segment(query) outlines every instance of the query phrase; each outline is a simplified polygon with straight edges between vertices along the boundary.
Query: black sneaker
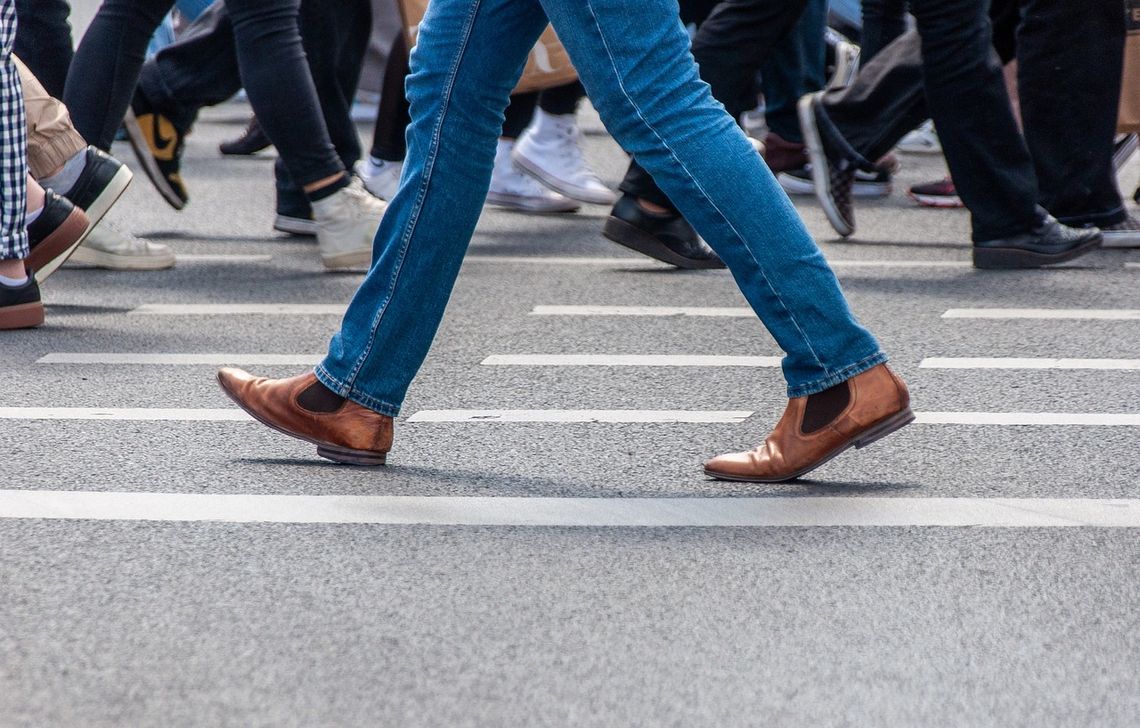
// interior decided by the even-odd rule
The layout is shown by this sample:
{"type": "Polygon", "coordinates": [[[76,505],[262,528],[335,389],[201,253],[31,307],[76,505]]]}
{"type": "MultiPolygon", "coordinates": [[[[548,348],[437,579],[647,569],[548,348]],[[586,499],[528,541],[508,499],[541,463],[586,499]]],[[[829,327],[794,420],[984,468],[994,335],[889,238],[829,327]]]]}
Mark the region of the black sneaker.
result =
{"type": "Polygon", "coordinates": [[[91,227],[88,216],[78,206],[49,189],[45,191],[45,204],[38,217],[27,228],[30,252],[25,265],[34,272],[38,282],[43,282],[63,264],[83,241],[91,227]]]}
{"type": "Polygon", "coordinates": [[[824,212],[833,228],[843,237],[851,235],[855,229],[852,195],[855,176],[860,166],[858,161],[848,157],[820,123],[817,116],[823,93],[818,93],[802,96],[797,105],[798,116],[811,164],[814,190],[824,212]]]}
{"type": "Polygon", "coordinates": [[[1067,262],[1096,249],[1102,245],[1102,233],[1096,228],[1074,228],[1063,225],[1051,216],[1047,216],[1032,231],[1018,235],[974,243],[973,250],[974,267],[982,269],[1012,269],[1035,268],[1067,262]]]}
{"type": "Polygon", "coordinates": [[[44,322],[44,311],[38,286],[33,275],[29,275],[26,283],[16,286],[10,286],[0,283],[0,330],[7,330],[37,327],[44,322]]]}
{"type": "Polygon", "coordinates": [[[633,195],[623,194],[614,206],[603,228],[603,235],[612,241],[655,259],[685,269],[720,269],[726,266],[713,250],[699,238],[691,226],[677,213],[656,213],[645,210],[633,195]]]}
{"type": "Polygon", "coordinates": [[[255,115],[250,117],[250,119],[246,127],[238,138],[219,144],[219,150],[221,154],[229,156],[251,156],[269,147],[272,143],[265,134],[260,125],[255,115]]]}
{"type": "Polygon", "coordinates": [[[145,172],[163,198],[177,210],[183,209],[188,200],[188,194],[180,175],[180,160],[184,147],[185,131],[177,128],[171,119],[151,107],[141,92],[136,91],[124,121],[130,144],[145,172]]]}
{"type": "Polygon", "coordinates": [[[90,227],[94,227],[126,190],[134,176],[128,167],[95,147],[87,147],[84,170],[69,190],[54,190],[86,213],[90,227]]]}

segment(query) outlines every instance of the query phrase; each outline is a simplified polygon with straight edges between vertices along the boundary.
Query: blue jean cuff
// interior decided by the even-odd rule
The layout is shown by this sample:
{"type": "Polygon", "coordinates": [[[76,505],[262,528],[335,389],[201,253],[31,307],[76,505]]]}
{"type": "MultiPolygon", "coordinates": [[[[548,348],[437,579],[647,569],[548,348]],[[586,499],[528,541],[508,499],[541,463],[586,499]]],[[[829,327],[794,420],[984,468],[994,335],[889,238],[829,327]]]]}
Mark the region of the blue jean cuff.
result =
{"type": "Polygon", "coordinates": [[[373,397],[354,388],[331,374],[321,363],[315,367],[314,373],[317,379],[325,386],[337,394],[380,414],[394,418],[398,416],[400,409],[400,405],[395,405],[373,397]]]}
{"type": "Polygon", "coordinates": [[[837,385],[879,365],[887,362],[889,357],[883,352],[879,351],[871,355],[828,375],[822,379],[793,387],[788,387],[788,398],[803,397],[820,392],[837,385]]]}

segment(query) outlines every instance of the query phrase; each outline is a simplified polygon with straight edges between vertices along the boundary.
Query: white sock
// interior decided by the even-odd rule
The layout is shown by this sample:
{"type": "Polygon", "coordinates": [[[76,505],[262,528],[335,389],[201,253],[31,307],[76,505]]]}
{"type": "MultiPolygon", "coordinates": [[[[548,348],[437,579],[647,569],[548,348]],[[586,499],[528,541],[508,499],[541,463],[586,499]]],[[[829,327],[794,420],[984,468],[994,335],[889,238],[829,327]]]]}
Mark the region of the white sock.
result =
{"type": "Polygon", "coordinates": [[[71,157],[64,165],[63,169],[55,175],[38,180],[42,187],[51,189],[61,195],[66,195],[75,184],[85,168],[86,164],[87,149],[84,149],[71,157]]]}
{"type": "Polygon", "coordinates": [[[29,226],[34,223],[36,219],[40,216],[44,209],[43,205],[34,210],[26,212],[26,220],[25,225],[29,226]]]}
{"type": "Polygon", "coordinates": [[[27,275],[20,279],[10,278],[6,276],[0,275],[0,285],[3,285],[7,287],[17,287],[25,285],[28,281],[27,275]]]}

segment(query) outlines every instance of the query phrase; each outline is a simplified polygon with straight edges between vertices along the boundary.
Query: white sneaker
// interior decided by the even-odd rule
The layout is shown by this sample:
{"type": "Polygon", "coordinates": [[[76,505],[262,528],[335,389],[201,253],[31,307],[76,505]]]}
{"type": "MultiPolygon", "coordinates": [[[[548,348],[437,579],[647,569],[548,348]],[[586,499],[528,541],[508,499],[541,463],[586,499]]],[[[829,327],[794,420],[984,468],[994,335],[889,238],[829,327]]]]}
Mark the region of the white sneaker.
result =
{"type": "Polygon", "coordinates": [[[602,182],[587,164],[579,142],[581,135],[574,115],[553,115],[536,108],[534,119],[515,144],[511,158],[516,166],[554,191],[571,198],[589,203],[611,205],[616,201],[616,194],[602,182]]]}
{"type": "Polygon", "coordinates": [[[397,191],[402,170],[402,163],[382,160],[378,166],[371,158],[358,161],[354,168],[355,173],[361,180],[364,186],[371,194],[385,201],[390,201],[397,191]]]}
{"type": "Polygon", "coordinates": [[[159,270],[172,268],[176,262],[175,255],[168,245],[149,242],[119,231],[104,222],[91,230],[83,243],[75,251],[68,260],[68,264],[76,264],[111,270],[159,270]]]}
{"type": "Polygon", "coordinates": [[[317,227],[316,233],[319,253],[324,267],[332,269],[358,267],[366,267],[370,264],[374,239],[387,205],[364,189],[360,180],[354,177],[348,186],[325,198],[311,203],[317,227]]]}
{"type": "Polygon", "coordinates": [[[941,145],[932,121],[928,120],[916,129],[904,136],[897,146],[898,150],[905,153],[928,154],[940,154],[942,150],[941,145]]]}
{"type": "Polygon", "coordinates": [[[544,213],[561,212],[572,212],[578,210],[580,206],[577,202],[549,189],[530,176],[524,174],[514,167],[511,161],[511,154],[514,142],[500,139],[489,189],[485,203],[520,211],[544,213]]]}

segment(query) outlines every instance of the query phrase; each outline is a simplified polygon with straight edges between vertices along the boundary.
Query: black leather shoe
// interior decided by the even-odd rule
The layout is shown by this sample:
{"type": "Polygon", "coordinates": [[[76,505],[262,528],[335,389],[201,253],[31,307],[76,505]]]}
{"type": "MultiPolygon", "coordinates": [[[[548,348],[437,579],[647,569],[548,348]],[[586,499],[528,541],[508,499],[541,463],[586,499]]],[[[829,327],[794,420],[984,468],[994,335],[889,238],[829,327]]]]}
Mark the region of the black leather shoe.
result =
{"type": "Polygon", "coordinates": [[[603,235],[612,241],[655,259],[685,269],[720,269],[726,266],[713,250],[699,238],[691,226],[678,213],[652,213],[640,206],[634,196],[624,193],[614,206],[603,228],[603,235]]]}
{"type": "Polygon", "coordinates": [[[238,138],[219,144],[219,150],[222,155],[245,156],[253,155],[267,148],[272,144],[261,127],[256,116],[251,116],[247,126],[238,138]]]}
{"type": "Polygon", "coordinates": [[[1074,228],[1063,225],[1051,216],[1046,216],[1038,226],[1029,232],[1018,235],[975,243],[973,249],[973,266],[982,269],[1014,269],[1035,268],[1067,262],[1101,247],[1103,236],[1097,228],[1074,228]]]}
{"type": "Polygon", "coordinates": [[[25,265],[35,272],[36,280],[41,283],[61,266],[83,241],[90,229],[89,219],[83,210],[64,197],[49,189],[45,193],[45,204],[38,217],[27,228],[30,252],[25,265]]]}

